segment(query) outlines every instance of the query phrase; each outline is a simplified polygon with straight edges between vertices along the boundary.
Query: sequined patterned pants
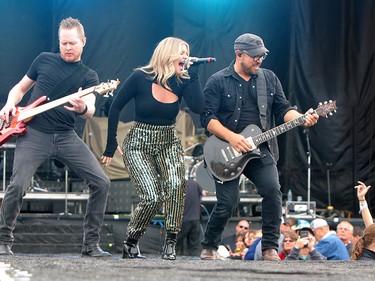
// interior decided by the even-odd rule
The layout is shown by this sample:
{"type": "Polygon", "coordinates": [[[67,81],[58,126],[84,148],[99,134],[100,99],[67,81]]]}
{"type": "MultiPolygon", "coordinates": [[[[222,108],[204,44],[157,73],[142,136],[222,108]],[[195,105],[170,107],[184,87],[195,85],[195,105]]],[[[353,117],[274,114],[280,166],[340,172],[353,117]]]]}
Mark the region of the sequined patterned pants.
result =
{"type": "Polygon", "coordinates": [[[185,169],[183,161],[183,151],[181,143],[174,125],[170,126],[159,126],[135,122],[123,142],[123,149],[124,153],[123,158],[131,179],[134,183],[140,199],[139,203],[135,209],[128,225],[127,233],[127,237],[137,240],[145,233],[147,227],[158,211],[161,207],[163,202],[165,203],[165,228],[167,232],[179,232],[181,227],[184,207],[184,202],[186,185],[185,178],[185,169]]]}

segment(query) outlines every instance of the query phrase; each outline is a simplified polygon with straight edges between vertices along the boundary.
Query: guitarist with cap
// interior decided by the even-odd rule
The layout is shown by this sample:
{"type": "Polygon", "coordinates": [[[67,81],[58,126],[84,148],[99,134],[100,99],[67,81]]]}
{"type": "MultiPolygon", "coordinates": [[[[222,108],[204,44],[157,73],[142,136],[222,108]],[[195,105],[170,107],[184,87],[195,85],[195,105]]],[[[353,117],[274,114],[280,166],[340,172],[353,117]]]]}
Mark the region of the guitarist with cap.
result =
{"type": "MultiPolygon", "coordinates": [[[[27,134],[25,130],[17,139],[12,175],[4,196],[0,211],[0,255],[13,255],[11,248],[14,241],[13,233],[22,204],[22,199],[30,185],[31,178],[37,169],[48,157],[52,157],[66,165],[80,176],[90,188],[90,196],[88,200],[83,224],[84,234],[82,256],[95,257],[111,257],[109,253],[102,250],[99,245],[99,234],[103,222],[110,182],[96,158],[79,136],[73,131],[76,118],[91,118],[95,110],[95,94],[92,92],[83,97],[77,96],[68,97],[65,104],[35,116],[26,126],[27,134]]],[[[51,53],[43,52],[34,60],[25,76],[11,90],[4,108],[0,112],[0,117],[5,131],[18,112],[17,106],[29,89],[33,88],[29,102],[29,106],[37,101],[43,100],[43,96],[46,96],[52,101],[98,84],[98,76],[95,71],[86,67],[81,61],[81,57],[86,40],[83,27],[79,20],[71,18],[66,18],[61,21],[58,32],[59,39],[60,53],[51,53]]],[[[25,125],[21,123],[21,128],[25,125]]]]}
{"type": "MultiPolygon", "coordinates": [[[[312,126],[317,123],[319,116],[311,108],[304,115],[296,111],[286,98],[279,80],[271,70],[259,68],[269,52],[260,37],[254,34],[246,33],[238,37],[234,42],[235,59],[228,67],[212,75],[208,80],[204,89],[205,101],[205,108],[201,115],[201,123],[211,134],[227,143],[227,147],[233,148],[229,155],[225,155],[230,149],[217,150],[214,156],[222,156],[227,161],[239,154],[249,153],[254,143],[249,142],[241,132],[251,124],[261,128],[260,133],[275,127],[275,120],[282,120],[286,122],[299,118],[303,118],[302,125],[307,126],[312,126]]],[[[280,260],[277,252],[279,232],[282,212],[282,199],[276,163],[278,159],[278,151],[276,139],[272,138],[267,142],[262,143],[259,147],[260,157],[249,161],[243,169],[242,173],[255,184],[262,199],[262,248],[263,260],[280,260]]],[[[218,165],[220,169],[221,163],[210,166],[207,160],[207,154],[211,153],[209,145],[206,141],[204,151],[206,163],[215,178],[217,202],[211,214],[202,243],[202,250],[200,258],[204,260],[214,260],[224,230],[232,214],[238,206],[240,197],[238,176],[233,179],[222,178],[219,173],[214,174],[218,165]]],[[[229,169],[223,169],[224,174],[229,169]]],[[[235,171],[229,173],[229,178],[231,174],[235,171]]]]}

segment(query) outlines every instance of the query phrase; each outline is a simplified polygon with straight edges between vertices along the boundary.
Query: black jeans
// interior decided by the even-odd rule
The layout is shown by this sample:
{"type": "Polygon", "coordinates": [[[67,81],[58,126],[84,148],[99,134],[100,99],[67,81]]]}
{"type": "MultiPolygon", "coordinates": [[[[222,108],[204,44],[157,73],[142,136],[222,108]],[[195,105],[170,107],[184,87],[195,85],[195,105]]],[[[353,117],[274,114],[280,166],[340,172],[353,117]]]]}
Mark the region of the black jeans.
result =
{"type": "Polygon", "coordinates": [[[51,156],[65,164],[82,178],[89,187],[90,191],[90,195],[87,204],[83,227],[84,231],[84,243],[91,244],[95,244],[99,243],[101,226],[103,222],[110,182],[109,178],[105,174],[96,158],[86,145],[73,130],[56,134],[46,134],[28,127],[28,132],[25,136],[18,137],[16,147],[14,159],[12,175],[3,200],[0,211],[0,244],[7,244],[12,245],[14,241],[13,230],[15,229],[16,221],[21,209],[23,198],[30,184],[31,179],[38,167],[50,156],[51,156]]]}
{"type": "MultiPolygon", "coordinates": [[[[278,249],[278,240],[281,221],[282,209],[282,193],[281,193],[276,163],[271,154],[264,144],[260,150],[265,154],[265,158],[249,160],[243,174],[254,183],[257,188],[258,192],[262,198],[262,249],[278,249]]],[[[214,207],[207,225],[204,239],[201,244],[203,248],[216,249],[221,241],[223,232],[228,222],[239,203],[240,198],[239,187],[239,178],[222,183],[216,182],[216,192],[217,202],[214,207]]]]}

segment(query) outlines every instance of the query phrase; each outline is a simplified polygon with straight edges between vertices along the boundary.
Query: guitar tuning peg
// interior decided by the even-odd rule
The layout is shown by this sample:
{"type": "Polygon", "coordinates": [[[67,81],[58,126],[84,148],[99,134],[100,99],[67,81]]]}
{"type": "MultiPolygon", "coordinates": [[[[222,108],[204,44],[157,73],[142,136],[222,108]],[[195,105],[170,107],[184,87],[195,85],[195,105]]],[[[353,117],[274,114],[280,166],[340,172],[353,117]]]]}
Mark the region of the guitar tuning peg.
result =
{"type": "Polygon", "coordinates": [[[324,100],[324,104],[327,104],[329,102],[325,101],[324,100]]]}

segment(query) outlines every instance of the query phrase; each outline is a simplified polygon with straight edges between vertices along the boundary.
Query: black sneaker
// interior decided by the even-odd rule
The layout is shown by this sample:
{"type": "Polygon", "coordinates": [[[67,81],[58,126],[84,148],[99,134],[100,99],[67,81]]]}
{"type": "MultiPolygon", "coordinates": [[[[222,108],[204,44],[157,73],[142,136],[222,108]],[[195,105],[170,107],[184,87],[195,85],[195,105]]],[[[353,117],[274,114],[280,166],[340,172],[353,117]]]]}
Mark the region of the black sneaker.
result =
{"type": "Polygon", "coordinates": [[[139,248],[137,244],[129,243],[131,242],[124,241],[123,246],[123,259],[133,259],[137,258],[144,259],[146,258],[140,254],[139,248]]]}
{"type": "Polygon", "coordinates": [[[163,248],[162,257],[162,259],[169,260],[176,260],[176,239],[173,239],[167,238],[165,241],[163,248]]]}

